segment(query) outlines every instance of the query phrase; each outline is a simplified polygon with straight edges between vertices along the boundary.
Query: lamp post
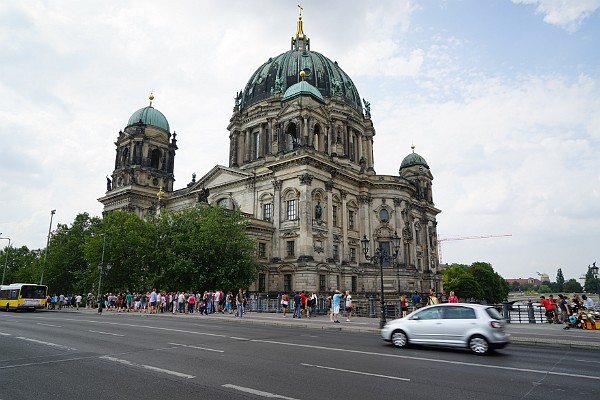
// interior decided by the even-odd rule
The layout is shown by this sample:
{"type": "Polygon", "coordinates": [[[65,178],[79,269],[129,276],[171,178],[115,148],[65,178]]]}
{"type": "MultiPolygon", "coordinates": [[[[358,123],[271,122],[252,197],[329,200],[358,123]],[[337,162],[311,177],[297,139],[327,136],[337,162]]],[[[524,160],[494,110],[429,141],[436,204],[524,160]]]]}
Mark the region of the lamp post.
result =
{"type": "Polygon", "coordinates": [[[373,256],[369,256],[370,241],[365,234],[361,240],[361,247],[366,259],[372,261],[377,261],[379,264],[381,284],[380,287],[380,301],[381,305],[380,328],[381,329],[385,326],[386,322],[385,300],[384,295],[384,286],[383,263],[386,261],[393,261],[398,255],[400,244],[400,239],[397,234],[395,231],[392,240],[394,250],[393,255],[387,253],[380,243],[373,256]]]}
{"type": "Polygon", "coordinates": [[[48,232],[46,249],[44,255],[44,259],[43,263],[41,276],[40,281],[40,285],[44,284],[43,283],[44,270],[45,268],[47,254],[48,252],[49,242],[51,231],[53,215],[57,212],[56,211],[55,209],[50,211],[51,215],[49,228],[48,232]]]}
{"type": "Polygon", "coordinates": [[[592,267],[590,269],[591,272],[594,277],[594,278],[596,285],[596,292],[600,297],[600,286],[598,277],[599,273],[599,269],[596,265],[596,262],[594,262],[592,267]]]}
{"type": "Polygon", "coordinates": [[[98,267],[99,275],[98,298],[98,313],[102,313],[102,307],[103,307],[101,287],[102,281],[102,277],[107,275],[108,271],[113,267],[109,262],[104,267],[104,258],[106,239],[106,231],[100,235],[103,236],[103,245],[102,250],[101,261],[98,267]]]}
{"type": "MultiPolygon", "coordinates": [[[[0,237],[0,239],[8,240],[9,241],[8,246],[7,246],[5,251],[6,251],[4,268],[3,272],[1,285],[5,284],[4,283],[5,275],[7,267],[8,252],[10,248],[11,243],[11,239],[9,238],[4,237],[0,237]]],[[[3,234],[1,233],[0,233],[1,236],[3,234]]]]}

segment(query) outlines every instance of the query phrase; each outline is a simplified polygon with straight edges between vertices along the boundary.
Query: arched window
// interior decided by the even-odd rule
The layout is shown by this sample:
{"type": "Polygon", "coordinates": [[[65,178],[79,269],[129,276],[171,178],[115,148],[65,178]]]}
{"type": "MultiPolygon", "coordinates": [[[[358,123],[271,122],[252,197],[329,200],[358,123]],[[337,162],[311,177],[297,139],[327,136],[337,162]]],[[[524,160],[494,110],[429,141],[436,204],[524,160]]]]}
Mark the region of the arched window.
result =
{"type": "Polygon", "coordinates": [[[154,168],[158,169],[159,167],[160,155],[160,150],[156,149],[153,149],[151,155],[151,167],[154,168]]]}

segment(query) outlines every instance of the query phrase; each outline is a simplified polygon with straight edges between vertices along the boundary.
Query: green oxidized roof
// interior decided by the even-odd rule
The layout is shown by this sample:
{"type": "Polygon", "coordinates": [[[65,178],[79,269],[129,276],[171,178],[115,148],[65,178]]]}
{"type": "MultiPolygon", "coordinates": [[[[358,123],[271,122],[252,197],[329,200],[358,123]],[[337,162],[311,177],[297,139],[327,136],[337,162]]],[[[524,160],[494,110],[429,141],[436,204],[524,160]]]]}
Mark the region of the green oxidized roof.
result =
{"type": "Polygon", "coordinates": [[[423,166],[429,169],[429,167],[425,159],[418,154],[414,152],[414,147],[413,149],[413,153],[411,153],[404,158],[401,164],[400,169],[406,168],[419,165],[423,166]]]}
{"type": "Polygon", "coordinates": [[[281,101],[284,102],[291,100],[301,95],[308,95],[312,97],[319,102],[324,103],[323,97],[319,90],[304,80],[289,87],[285,92],[283,96],[281,101]]]}
{"type": "Polygon", "coordinates": [[[143,124],[157,127],[169,132],[169,124],[166,118],[162,113],[151,106],[149,106],[138,110],[132,114],[132,115],[129,119],[127,126],[130,126],[136,124],[141,120],[143,124]]]}

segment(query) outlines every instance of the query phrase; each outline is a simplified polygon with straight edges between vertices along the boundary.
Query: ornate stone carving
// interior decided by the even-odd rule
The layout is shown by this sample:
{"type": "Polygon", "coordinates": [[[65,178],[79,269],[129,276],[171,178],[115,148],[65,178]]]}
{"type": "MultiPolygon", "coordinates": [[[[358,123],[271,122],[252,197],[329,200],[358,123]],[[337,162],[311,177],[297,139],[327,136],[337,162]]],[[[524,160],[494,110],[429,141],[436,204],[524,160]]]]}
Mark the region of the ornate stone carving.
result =
{"type": "Polygon", "coordinates": [[[308,173],[305,173],[300,176],[299,175],[300,184],[303,185],[310,185],[314,177],[313,175],[308,173]]]}
{"type": "Polygon", "coordinates": [[[282,182],[275,179],[272,182],[274,189],[280,191],[282,186],[282,182]]]}
{"type": "Polygon", "coordinates": [[[333,180],[327,180],[329,181],[325,182],[325,187],[326,191],[327,191],[331,192],[334,186],[334,184],[333,180]]]}

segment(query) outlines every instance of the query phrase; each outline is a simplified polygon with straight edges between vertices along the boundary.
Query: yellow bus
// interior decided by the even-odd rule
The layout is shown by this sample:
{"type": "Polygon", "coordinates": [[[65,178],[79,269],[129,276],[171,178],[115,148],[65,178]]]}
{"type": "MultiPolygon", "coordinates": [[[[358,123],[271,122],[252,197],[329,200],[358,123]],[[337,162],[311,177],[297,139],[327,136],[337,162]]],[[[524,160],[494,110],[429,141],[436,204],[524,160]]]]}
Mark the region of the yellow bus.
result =
{"type": "Polygon", "coordinates": [[[47,292],[47,286],[43,285],[17,283],[0,286],[0,310],[32,310],[45,308],[47,292]]]}

